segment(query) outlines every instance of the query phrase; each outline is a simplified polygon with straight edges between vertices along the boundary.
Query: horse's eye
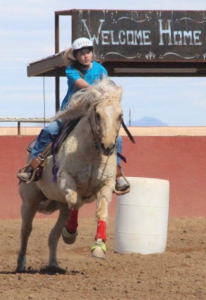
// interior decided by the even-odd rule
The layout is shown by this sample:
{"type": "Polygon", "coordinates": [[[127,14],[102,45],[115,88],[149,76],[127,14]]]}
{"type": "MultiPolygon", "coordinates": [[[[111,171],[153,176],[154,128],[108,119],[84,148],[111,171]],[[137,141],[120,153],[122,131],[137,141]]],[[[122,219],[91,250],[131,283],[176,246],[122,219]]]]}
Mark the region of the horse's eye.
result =
{"type": "Polygon", "coordinates": [[[99,120],[101,119],[100,114],[96,112],[95,115],[96,119],[99,120]]]}
{"type": "Polygon", "coordinates": [[[122,114],[118,116],[120,117],[118,119],[120,122],[123,118],[123,115],[122,114]]]}

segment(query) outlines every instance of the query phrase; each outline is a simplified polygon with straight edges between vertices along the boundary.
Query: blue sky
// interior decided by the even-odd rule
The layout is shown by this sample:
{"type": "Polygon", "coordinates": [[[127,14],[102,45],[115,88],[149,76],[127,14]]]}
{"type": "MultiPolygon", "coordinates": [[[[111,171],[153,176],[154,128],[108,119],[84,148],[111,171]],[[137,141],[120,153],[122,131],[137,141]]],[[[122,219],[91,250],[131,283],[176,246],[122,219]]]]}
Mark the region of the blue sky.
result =
{"type": "MultiPolygon", "coordinates": [[[[148,1],[150,0],[138,1],[134,0],[120,1],[115,0],[111,1],[103,0],[101,5],[98,1],[91,0],[74,2],[69,0],[12,0],[8,1],[0,0],[0,9],[1,13],[0,28],[0,117],[44,117],[44,114],[48,118],[55,114],[55,84],[53,78],[45,78],[45,99],[43,93],[43,77],[27,77],[27,65],[32,62],[54,54],[54,11],[74,9],[109,9],[142,10],[206,10],[206,4],[205,0],[188,1],[182,0],[148,1]]],[[[131,116],[132,120],[138,120],[146,116],[156,118],[171,126],[206,126],[206,78],[162,78],[158,77],[154,78],[124,78],[112,78],[118,85],[122,85],[124,91],[122,105],[124,112],[124,118],[127,123],[129,119],[129,110],[131,110],[131,116]]],[[[60,50],[64,50],[71,46],[71,23],[70,17],[60,17],[60,50]]],[[[67,85],[66,78],[62,78],[60,87],[61,91],[61,99],[63,99],[67,89],[67,85]]],[[[1,122],[0,126],[6,125],[1,122]]]]}

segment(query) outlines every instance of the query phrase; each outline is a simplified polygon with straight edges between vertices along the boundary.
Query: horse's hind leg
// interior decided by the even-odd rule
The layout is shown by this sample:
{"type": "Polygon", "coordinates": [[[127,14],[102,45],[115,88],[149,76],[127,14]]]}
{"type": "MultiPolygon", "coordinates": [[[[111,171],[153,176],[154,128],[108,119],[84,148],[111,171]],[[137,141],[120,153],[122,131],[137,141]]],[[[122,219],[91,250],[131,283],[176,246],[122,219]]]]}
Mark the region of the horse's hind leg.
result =
{"type": "Polygon", "coordinates": [[[29,190],[28,186],[21,184],[20,188],[20,192],[23,202],[21,208],[22,223],[21,230],[21,236],[20,249],[17,261],[17,265],[16,272],[24,272],[26,268],[26,253],[28,241],[30,235],[32,230],[32,223],[39,204],[41,200],[46,197],[41,193],[37,192],[36,193],[34,188],[30,185],[30,190],[29,190]],[[33,190],[35,193],[32,195],[33,190]]]}
{"type": "Polygon", "coordinates": [[[48,243],[49,247],[49,264],[48,268],[54,271],[64,271],[60,268],[59,268],[57,260],[57,254],[56,256],[57,250],[58,242],[62,232],[62,229],[67,219],[69,214],[69,210],[67,204],[62,204],[61,203],[60,208],[59,216],[55,225],[51,231],[49,237],[48,243]]]}
{"type": "Polygon", "coordinates": [[[22,219],[21,236],[21,240],[20,249],[17,262],[17,267],[16,272],[21,272],[25,271],[26,267],[26,253],[28,241],[30,235],[32,230],[32,225],[33,219],[37,210],[38,204],[33,206],[28,207],[28,206],[23,203],[21,209],[22,219]]]}

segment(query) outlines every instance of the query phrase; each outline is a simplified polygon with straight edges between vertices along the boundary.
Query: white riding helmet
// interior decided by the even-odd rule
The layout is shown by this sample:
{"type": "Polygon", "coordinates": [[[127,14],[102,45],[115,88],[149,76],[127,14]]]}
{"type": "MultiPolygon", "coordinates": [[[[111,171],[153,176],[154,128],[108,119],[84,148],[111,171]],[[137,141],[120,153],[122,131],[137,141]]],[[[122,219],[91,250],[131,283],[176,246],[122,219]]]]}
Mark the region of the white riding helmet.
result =
{"type": "Polygon", "coordinates": [[[73,53],[75,53],[79,50],[85,48],[91,48],[89,49],[93,50],[93,43],[87,38],[82,37],[84,38],[79,38],[74,41],[72,45],[72,49],[73,53]]]}

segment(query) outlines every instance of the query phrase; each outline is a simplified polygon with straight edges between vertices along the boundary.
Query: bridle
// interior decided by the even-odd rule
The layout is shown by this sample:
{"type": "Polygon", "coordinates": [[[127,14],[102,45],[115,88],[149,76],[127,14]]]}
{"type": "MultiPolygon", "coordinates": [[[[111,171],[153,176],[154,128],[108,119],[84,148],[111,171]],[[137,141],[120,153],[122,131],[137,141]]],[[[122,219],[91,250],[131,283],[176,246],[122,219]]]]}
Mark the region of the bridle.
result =
{"type": "MultiPolygon", "coordinates": [[[[92,126],[91,118],[89,117],[88,119],[91,130],[93,137],[94,144],[97,151],[98,153],[99,151],[99,146],[101,143],[101,138],[99,130],[97,128],[96,118],[94,116],[94,123],[93,121],[94,126],[92,126]]],[[[95,115],[95,112],[94,113],[95,115]]]]}
{"type": "MultiPolygon", "coordinates": [[[[93,137],[95,147],[99,154],[100,146],[101,145],[102,147],[101,139],[101,135],[98,128],[97,124],[96,111],[95,112],[96,107],[97,106],[95,106],[92,113],[93,119],[93,127],[92,124],[91,117],[88,118],[88,119],[90,126],[93,137]]],[[[121,124],[124,129],[126,133],[131,141],[131,142],[135,144],[135,141],[132,135],[128,129],[124,122],[123,117],[122,117],[118,130],[117,129],[117,134],[115,140],[117,139],[118,135],[121,126],[121,124]]],[[[102,91],[102,95],[106,92],[102,91]]]]}
{"type": "MultiPolygon", "coordinates": [[[[98,128],[97,123],[96,110],[95,112],[96,107],[95,106],[92,113],[93,119],[93,123],[91,117],[88,118],[88,119],[90,126],[93,137],[95,147],[98,153],[99,153],[100,149],[100,145],[103,150],[101,140],[101,134],[98,128]]],[[[116,141],[121,124],[121,121],[118,129],[117,132],[117,134],[115,140],[116,141]]]]}

